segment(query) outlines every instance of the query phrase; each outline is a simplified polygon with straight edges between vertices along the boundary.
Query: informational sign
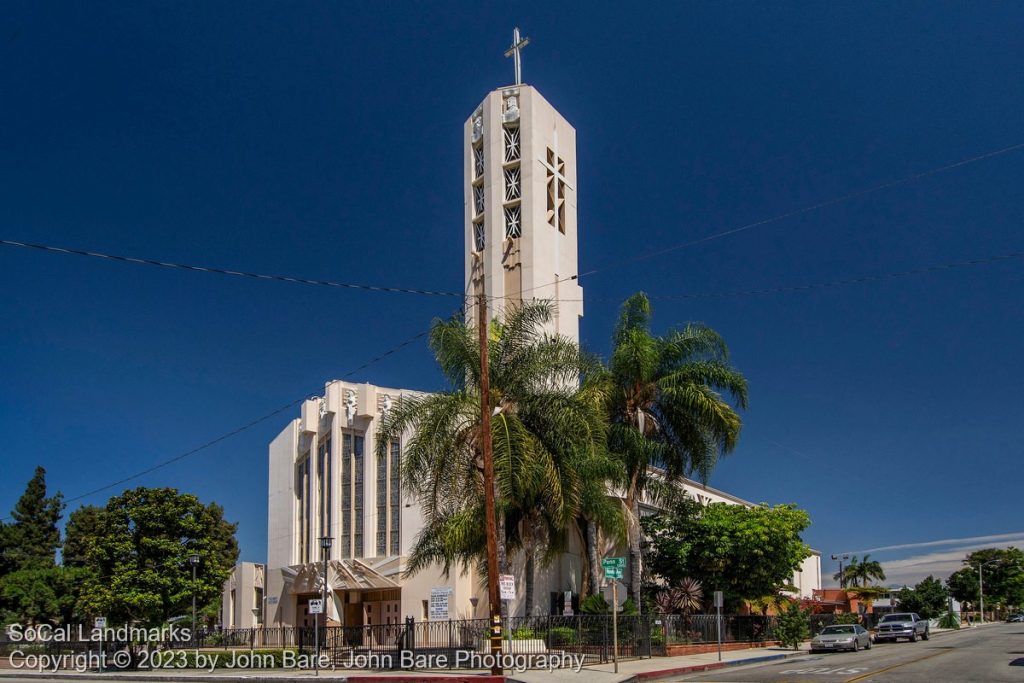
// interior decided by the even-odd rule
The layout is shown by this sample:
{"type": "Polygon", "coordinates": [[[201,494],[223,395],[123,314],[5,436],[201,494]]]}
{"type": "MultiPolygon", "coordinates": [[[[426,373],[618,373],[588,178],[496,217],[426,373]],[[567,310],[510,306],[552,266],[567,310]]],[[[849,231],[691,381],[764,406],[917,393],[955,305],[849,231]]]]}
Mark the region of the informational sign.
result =
{"type": "Polygon", "coordinates": [[[310,599],[308,604],[308,608],[309,614],[323,614],[323,599],[310,599]]]}
{"type": "Polygon", "coordinates": [[[568,616],[573,616],[574,612],[572,606],[572,591],[564,591],[563,598],[563,615],[568,616]]]}
{"type": "Polygon", "coordinates": [[[279,600],[278,596],[269,596],[267,599],[267,603],[270,605],[277,605],[279,600]]]}
{"type": "Polygon", "coordinates": [[[449,613],[450,597],[453,590],[449,587],[433,587],[431,593],[429,607],[429,618],[431,621],[438,620],[447,620],[450,618],[449,613]]]}
{"type": "Polygon", "coordinates": [[[99,629],[105,629],[107,625],[107,619],[104,615],[103,617],[96,617],[94,621],[94,628],[99,629]]]}
{"type": "Polygon", "coordinates": [[[506,575],[499,575],[499,585],[500,599],[505,600],[514,600],[516,596],[515,579],[514,575],[504,574],[506,575]]]}
{"type": "Polygon", "coordinates": [[[602,567],[607,570],[616,568],[620,569],[625,568],[626,562],[624,557],[602,558],[602,567]]]}

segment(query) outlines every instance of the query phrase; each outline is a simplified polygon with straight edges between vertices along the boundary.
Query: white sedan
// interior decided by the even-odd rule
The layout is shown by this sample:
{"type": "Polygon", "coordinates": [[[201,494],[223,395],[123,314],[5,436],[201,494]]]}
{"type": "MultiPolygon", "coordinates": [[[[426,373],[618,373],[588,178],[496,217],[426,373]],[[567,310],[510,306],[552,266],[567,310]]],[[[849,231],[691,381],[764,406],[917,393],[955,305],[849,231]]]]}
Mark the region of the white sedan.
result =
{"type": "Polygon", "coordinates": [[[872,644],[869,632],[858,624],[842,624],[840,625],[831,625],[824,628],[821,633],[812,639],[810,649],[812,653],[833,650],[846,650],[857,651],[861,648],[870,649],[872,644]]]}

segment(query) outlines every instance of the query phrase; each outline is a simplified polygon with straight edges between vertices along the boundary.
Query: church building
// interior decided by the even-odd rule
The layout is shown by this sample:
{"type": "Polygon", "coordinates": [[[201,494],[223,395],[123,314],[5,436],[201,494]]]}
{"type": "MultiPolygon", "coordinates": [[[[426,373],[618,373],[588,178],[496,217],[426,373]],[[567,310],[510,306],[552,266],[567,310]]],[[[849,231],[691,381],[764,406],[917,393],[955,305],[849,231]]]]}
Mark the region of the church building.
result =
{"type": "MultiPolygon", "coordinates": [[[[422,571],[411,578],[402,577],[406,558],[423,524],[419,503],[404,494],[399,477],[404,439],[387,444],[387,458],[376,459],[376,429],[386,412],[414,390],[334,381],[326,383],[323,396],[303,402],[300,413],[269,446],[268,537],[265,626],[313,625],[308,602],[321,596],[326,556],[328,599],[325,608],[328,625],[396,624],[408,616],[423,621],[442,617],[431,597],[444,596],[448,619],[487,617],[486,589],[476,571],[444,577],[440,569],[422,571]],[[322,548],[319,538],[332,538],[329,548],[322,548]]],[[[465,294],[485,294],[493,303],[492,318],[526,299],[551,299],[558,307],[550,331],[578,342],[583,292],[576,279],[578,249],[576,131],[535,88],[520,82],[519,51],[525,44],[517,32],[509,53],[516,61],[516,84],[491,91],[463,124],[464,175],[465,294]]],[[[580,549],[572,549],[537,575],[534,606],[523,604],[521,566],[512,566],[519,587],[510,614],[560,614],[578,600],[581,578],[580,549]]],[[[820,556],[814,555],[793,578],[804,596],[820,586],[820,556]]],[[[698,500],[751,504],[688,480],[684,485],[698,500]]]]}

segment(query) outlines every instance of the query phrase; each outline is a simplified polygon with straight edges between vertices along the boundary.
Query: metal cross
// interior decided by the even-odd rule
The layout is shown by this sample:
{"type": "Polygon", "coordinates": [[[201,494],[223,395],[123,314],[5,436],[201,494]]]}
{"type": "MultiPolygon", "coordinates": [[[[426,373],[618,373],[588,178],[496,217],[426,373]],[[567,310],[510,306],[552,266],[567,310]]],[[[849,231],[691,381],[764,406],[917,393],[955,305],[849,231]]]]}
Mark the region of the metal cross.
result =
{"type": "Polygon", "coordinates": [[[521,85],[521,64],[520,51],[528,45],[530,38],[520,38],[520,30],[517,26],[514,30],[513,45],[503,54],[507,57],[514,57],[515,75],[515,85],[521,85]]]}

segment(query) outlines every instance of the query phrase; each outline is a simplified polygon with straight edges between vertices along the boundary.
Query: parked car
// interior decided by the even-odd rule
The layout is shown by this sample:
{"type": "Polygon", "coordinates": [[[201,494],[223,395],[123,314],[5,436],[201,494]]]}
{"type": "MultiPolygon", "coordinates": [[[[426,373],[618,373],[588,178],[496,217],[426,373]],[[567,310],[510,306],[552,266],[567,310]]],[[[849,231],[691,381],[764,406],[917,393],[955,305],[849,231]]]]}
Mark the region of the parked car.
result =
{"type": "Polygon", "coordinates": [[[889,640],[896,641],[900,638],[905,638],[915,643],[919,637],[923,640],[928,640],[930,636],[929,621],[922,619],[917,613],[896,613],[883,616],[879,623],[875,633],[875,642],[889,640]]]}
{"type": "Polygon", "coordinates": [[[842,624],[840,625],[831,625],[824,628],[821,633],[812,639],[810,649],[812,653],[821,651],[838,650],[850,650],[856,652],[861,648],[870,649],[872,644],[869,632],[861,626],[856,624],[842,624]]]}
{"type": "Polygon", "coordinates": [[[1007,622],[1012,623],[1024,623],[1024,613],[1019,613],[1017,614],[1013,614],[1008,617],[1007,622]]]}

